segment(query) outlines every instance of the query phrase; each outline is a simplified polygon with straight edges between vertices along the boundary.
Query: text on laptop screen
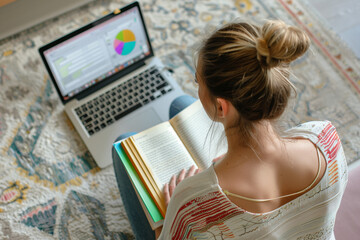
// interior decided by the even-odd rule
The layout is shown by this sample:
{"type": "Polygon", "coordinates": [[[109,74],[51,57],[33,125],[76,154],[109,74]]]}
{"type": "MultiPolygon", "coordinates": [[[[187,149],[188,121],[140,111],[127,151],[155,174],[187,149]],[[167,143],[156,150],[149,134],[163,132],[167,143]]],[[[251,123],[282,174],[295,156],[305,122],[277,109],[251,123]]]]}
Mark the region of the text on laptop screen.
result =
{"type": "Polygon", "coordinates": [[[135,7],[116,16],[68,40],[45,51],[44,54],[62,95],[65,100],[123,69],[144,58],[150,54],[149,44],[138,8],[135,7]]]}

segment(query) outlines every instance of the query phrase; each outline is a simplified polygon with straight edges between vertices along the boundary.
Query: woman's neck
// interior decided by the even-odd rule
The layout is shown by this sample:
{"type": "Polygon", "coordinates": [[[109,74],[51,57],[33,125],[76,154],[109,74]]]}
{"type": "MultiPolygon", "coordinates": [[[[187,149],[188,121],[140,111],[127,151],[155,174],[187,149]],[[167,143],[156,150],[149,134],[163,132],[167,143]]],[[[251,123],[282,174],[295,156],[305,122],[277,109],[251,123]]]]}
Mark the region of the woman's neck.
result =
{"type": "Polygon", "coordinates": [[[225,158],[232,159],[240,159],[244,161],[247,159],[257,159],[262,160],[267,158],[275,154],[279,154],[284,145],[283,146],[283,142],[276,132],[272,124],[268,121],[263,121],[255,125],[253,135],[254,139],[246,141],[243,140],[243,137],[239,131],[235,128],[227,128],[224,125],[228,146],[228,151],[225,158]]]}

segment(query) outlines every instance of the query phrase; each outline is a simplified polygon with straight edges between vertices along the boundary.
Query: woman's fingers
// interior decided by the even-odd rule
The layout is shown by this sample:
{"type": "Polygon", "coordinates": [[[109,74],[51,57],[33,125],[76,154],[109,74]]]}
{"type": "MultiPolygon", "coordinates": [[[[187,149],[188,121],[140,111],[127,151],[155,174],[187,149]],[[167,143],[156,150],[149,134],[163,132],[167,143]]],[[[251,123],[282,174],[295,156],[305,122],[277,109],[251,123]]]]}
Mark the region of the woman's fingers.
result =
{"type": "Polygon", "coordinates": [[[169,187],[169,191],[170,197],[171,197],[173,193],[176,186],[176,175],[173,175],[170,180],[169,187]]]}
{"type": "Polygon", "coordinates": [[[165,184],[163,190],[164,197],[166,206],[169,204],[171,197],[173,194],[176,186],[183,180],[188,177],[190,177],[202,171],[198,170],[194,164],[187,172],[184,168],[179,174],[177,178],[176,175],[173,175],[170,180],[170,182],[165,184]]]}
{"type": "Polygon", "coordinates": [[[212,160],[212,162],[216,162],[223,158],[224,158],[225,154],[224,154],[220,156],[219,156],[212,160]]]}
{"type": "Polygon", "coordinates": [[[177,180],[176,184],[178,185],[185,177],[186,173],[186,170],[184,169],[182,170],[180,171],[182,172],[180,172],[178,177],[177,180]]]}
{"type": "Polygon", "coordinates": [[[188,171],[186,175],[186,177],[189,177],[194,175],[196,170],[196,166],[194,165],[192,166],[191,167],[188,171]]]}
{"type": "Polygon", "coordinates": [[[163,194],[164,192],[165,204],[167,207],[170,201],[171,196],[170,195],[169,188],[169,184],[167,183],[164,185],[163,194]]]}

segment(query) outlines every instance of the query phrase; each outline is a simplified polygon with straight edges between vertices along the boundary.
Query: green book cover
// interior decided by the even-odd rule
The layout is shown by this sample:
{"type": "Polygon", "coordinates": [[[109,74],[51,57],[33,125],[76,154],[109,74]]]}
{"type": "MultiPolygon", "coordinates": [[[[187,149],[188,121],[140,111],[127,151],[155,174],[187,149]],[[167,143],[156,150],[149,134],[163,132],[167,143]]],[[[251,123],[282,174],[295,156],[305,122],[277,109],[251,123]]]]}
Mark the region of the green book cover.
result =
{"type": "Polygon", "coordinates": [[[150,215],[155,223],[161,220],[163,220],[163,218],[155,203],[138,175],[138,174],[132,164],[121,145],[121,141],[120,141],[113,144],[120,158],[124,165],[127,172],[137,191],[148,211],[150,215]]]}

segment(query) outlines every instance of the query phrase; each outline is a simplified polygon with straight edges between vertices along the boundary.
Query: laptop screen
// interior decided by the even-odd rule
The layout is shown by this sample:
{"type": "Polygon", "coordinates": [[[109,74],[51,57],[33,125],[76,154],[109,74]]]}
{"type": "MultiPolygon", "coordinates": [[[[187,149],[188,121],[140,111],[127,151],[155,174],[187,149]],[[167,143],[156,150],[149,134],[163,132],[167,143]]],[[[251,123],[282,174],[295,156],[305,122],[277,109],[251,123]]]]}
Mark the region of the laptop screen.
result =
{"type": "Polygon", "coordinates": [[[41,49],[40,52],[55,83],[58,91],[62,97],[63,102],[68,100],[91,87],[108,79],[139,61],[144,60],[147,56],[152,55],[152,50],[138,4],[134,6],[124,10],[126,11],[121,10],[119,14],[113,13],[105,17],[99,21],[95,22],[80,29],[75,33],[70,34],[56,41],[56,44],[49,44],[41,49]]]}

